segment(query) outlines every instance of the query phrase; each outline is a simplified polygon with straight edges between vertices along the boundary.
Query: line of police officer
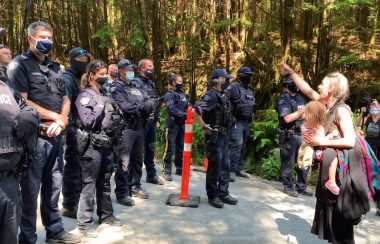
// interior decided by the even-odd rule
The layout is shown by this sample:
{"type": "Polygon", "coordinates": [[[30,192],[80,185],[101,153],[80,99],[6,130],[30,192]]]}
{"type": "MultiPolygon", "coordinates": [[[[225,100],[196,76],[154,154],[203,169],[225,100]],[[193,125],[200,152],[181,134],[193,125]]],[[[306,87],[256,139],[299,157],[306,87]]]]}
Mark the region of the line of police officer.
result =
{"type": "MultiPolygon", "coordinates": [[[[116,188],[115,193],[119,203],[130,206],[134,205],[133,196],[145,199],[150,195],[141,188],[142,162],[145,163],[147,174],[146,183],[163,184],[163,180],[157,176],[153,159],[158,121],[159,98],[153,82],[154,70],[153,61],[146,59],[141,60],[138,65],[139,76],[134,77],[134,66],[129,60],[123,59],[118,64],[118,75],[116,80],[110,84],[108,92],[104,92],[102,88],[107,81],[107,70],[105,64],[98,60],[90,62],[91,56],[83,48],[75,48],[69,52],[70,68],[63,74],[58,64],[48,58],[52,45],[53,31],[50,25],[39,20],[28,27],[29,50],[24,54],[17,56],[9,65],[8,74],[10,83],[17,89],[25,100],[27,105],[36,109],[41,119],[39,126],[36,147],[31,159],[32,163],[26,177],[21,179],[21,187],[23,208],[18,239],[19,243],[36,243],[37,196],[41,190],[41,218],[46,230],[46,243],[80,243],[79,238],[65,231],[59,214],[58,203],[63,173],[63,215],[77,218],[79,231],[88,237],[96,237],[97,233],[93,228],[93,218],[95,191],[99,222],[114,225],[122,224],[114,215],[110,195],[110,179],[114,154],[111,147],[117,145],[117,159],[118,169],[115,175],[116,188]],[[65,167],[63,161],[62,133],[67,128],[66,140],[65,167]]],[[[205,130],[206,134],[207,154],[210,163],[206,179],[206,188],[210,204],[215,207],[223,207],[223,203],[237,204],[237,200],[229,195],[228,189],[230,178],[228,140],[229,129],[233,124],[229,102],[222,92],[222,88],[231,77],[223,69],[216,69],[212,75],[212,85],[199,103],[194,106],[194,114],[205,130]]],[[[169,112],[166,126],[168,135],[164,170],[165,180],[171,180],[171,156],[174,144],[183,145],[184,118],[188,102],[182,90],[181,77],[173,74],[168,80],[172,88],[165,94],[164,99],[169,112]]],[[[246,122],[252,121],[254,100],[246,81],[243,87],[229,91],[233,111],[249,109],[251,115],[246,122]],[[232,99],[237,96],[236,92],[244,99],[232,99]],[[246,103],[241,107],[240,102],[246,103]]],[[[33,139],[33,129],[21,129],[24,127],[36,127],[37,122],[30,119],[23,123],[23,116],[17,124],[22,127],[17,135],[21,138],[33,139]]],[[[176,173],[180,175],[182,148],[176,147],[176,173]]],[[[241,165],[241,155],[246,138],[239,139],[239,150],[234,150],[241,165]]],[[[250,77],[253,73],[249,68],[245,68],[237,75],[250,77]]],[[[1,178],[11,178],[8,170],[1,170],[1,178]]],[[[17,222],[12,229],[15,238],[17,231],[17,222]]],[[[14,113],[7,120],[16,118],[14,113]]],[[[10,104],[14,101],[2,99],[10,104]]],[[[19,147],[15,152],[21,155],[19,147]]],[[[242,85],[244,79],[239,79],[242,85]]],[[[12,200],[18,202],[17,197],[12,200]]]]}

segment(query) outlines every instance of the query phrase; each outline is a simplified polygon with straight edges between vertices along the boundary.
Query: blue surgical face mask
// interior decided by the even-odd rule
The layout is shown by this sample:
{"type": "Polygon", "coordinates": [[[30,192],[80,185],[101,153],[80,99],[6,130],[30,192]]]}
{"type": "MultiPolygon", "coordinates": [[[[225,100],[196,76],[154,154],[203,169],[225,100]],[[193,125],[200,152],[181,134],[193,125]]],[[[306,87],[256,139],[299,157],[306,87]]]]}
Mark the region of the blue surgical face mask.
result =
{"type": "Polygon", "coordinates": [[[133,71],[127,71],[125,77],[126,79],[130,81],[134,79],[135,75],[133,71]]]}
{"type": "Polygon", "coordinates": [[[51,40],[47,39],[37,39],[33,37],[33,39],[37,42],[35,43],[35,47],[40,53],[44,54],[48,54],[51,50],[53,45],[53,42],[51,40]]]}
{"type": "Polygon", "coordinates": [[[374,108],[370,108],[370,114],[373,115],[378,115],[379,114],[379,110],[377,108],[373,107],[374,108]]]}

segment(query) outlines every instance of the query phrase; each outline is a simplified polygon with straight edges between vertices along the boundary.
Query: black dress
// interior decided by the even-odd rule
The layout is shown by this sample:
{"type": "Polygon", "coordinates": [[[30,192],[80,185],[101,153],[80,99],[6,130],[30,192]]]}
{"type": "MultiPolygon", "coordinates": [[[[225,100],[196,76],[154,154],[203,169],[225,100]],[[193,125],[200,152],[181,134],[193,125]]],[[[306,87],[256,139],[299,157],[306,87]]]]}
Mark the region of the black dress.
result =
{"type": "Polygon", "coordinates": [[[316,192],[316,196],[317,200],[316,205],[314,218],[312,226],[311,233],[318,235],[318,238],[327,240],[333,243],[355,243],[354,238],[353,224],[345,220],[343,216],[339,213],[336,208],[337,196],[331,193],[323,184],[328,180],[328,170],[331,163],[334,158],[337,157],[337,153],[335,149],[331,148],[327,148],[324,153],[324,159],[322,164],[319,170],[319,179],[317,185],[316,192]]]}
{"type": "MultiPolygon", "coordinates": [[[[314,218],[311,230],[311,233],[317,235],[319,239],[323,239],[333,243],[355,243],[354,238],[353,224],[345,219],[337,210],[337,196],[331,193],[324,185],[328,178],[329,167],[332,161],[338,156],[335,148],[327,148],[324,152],[324,158],[322,163],[319,168],[319,178],[316,189],[316,197],[317,199],[314,218]]],[[[351,111],[349,107],[343,103],[339,103],[330,109],[324,126],[325,128],[326,134],[331,133],[334,129],[338,129],[338,124],[336,120],[336,111],[338,107],[345,107],[351,111]]],[[[357,143],[354,149],[349,150],[357,150],[361,146],[357,143]]],[[[338,174],[336,174],[336,181],[338,184],[338,174]]]]}

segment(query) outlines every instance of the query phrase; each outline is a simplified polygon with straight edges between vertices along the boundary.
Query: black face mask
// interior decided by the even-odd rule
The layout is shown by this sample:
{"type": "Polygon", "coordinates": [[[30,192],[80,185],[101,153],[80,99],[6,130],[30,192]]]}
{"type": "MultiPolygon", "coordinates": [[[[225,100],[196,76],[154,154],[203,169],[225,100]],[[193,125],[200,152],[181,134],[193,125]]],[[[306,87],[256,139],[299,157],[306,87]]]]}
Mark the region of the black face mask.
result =
{"type": "Polygon", "coordinates": [[[296,83],[289,83],[287,86],[288,90],[293,93],[298,93],[299,92],[299,88],[294,84],[296,83]]]}
{"type": "Polygon", "coordinates": [[[178,91],[182,90],[183,86],[183,84],[177,84],[175,85],[176,87],[177,92],[178,91]]]}
{"type": "Polygon", "coordinates": [[[83,75],[86,71],[86,68],[88,64],[88,62],[76,61],[78,60],[73,59],[71,60],[70,61],[70,66],[77,74],[79,76],[83,75]]]}
{"type": "Polygon", "coordinates": [[[111,71],[110,74],[111,77],[116,78],[118,76],[118,72],[115,71],[111,71]]]}
{"type": "Polygon", "coordinates": [[[239,80],[242,82],[243,85],[247,86],[249,85],[251,80],[251,76],[242,76],[240,78],[239,76],[239,80]]]}
{"type": "Polygon", "coordinates": [[[97,83],[102,86],[107,82],[108,78],[106,77],[97,77],[96,80],[97,83]]]}
{"type": "Polygon", "coordinates": [[[152,79],[153,78],[155,74],[155,70],[154,69],[150,69],[146,71],[146,74],[147,78],[152,79]]]}
{"type": "Polygon", "coordinates": [[[228,87],[230,83],[227,81],[223,84],[222,85],[222,90],[223,92],[226,88],[227,90],[227,86],[228,87]]]}

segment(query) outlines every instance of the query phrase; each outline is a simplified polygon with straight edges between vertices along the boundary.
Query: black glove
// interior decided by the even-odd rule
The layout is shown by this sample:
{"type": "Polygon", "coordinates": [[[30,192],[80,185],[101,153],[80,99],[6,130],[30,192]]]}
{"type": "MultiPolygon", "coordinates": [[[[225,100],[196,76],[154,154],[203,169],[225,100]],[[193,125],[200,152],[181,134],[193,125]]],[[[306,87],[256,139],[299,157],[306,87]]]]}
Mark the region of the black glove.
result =
{"type": "Polygon", "coordinates": [[[144,115],[150,115],[153,109],[152,104],[150,101],[146,101],[143,107],[142,111],[144,115]]]}
{"type": "Polygon", "coordinates": [[[102,147],[106,146],[110,144],[110,138],[103,132],[102,132],[98,134],[92,134],[91,141],[92,145],[98,147],[102,147]]]}
{"type": "Polygon", "coordinates": [[[218,131],[218,130],[213,128],[209,125],[206,124],[206,125],[202,127],[206,134],[209,135],[210,135],[218,131]]]}
{"type": "Polygon", "coordinates": [[[38,132],[39,118],[38,114],[37,113],[33,108],[27,107],[18,114],[16,118],[17,123],[16,124],[15,128],[17,137],[24,142],[29,140],[29,138],[35,138],[38,132]]]}

